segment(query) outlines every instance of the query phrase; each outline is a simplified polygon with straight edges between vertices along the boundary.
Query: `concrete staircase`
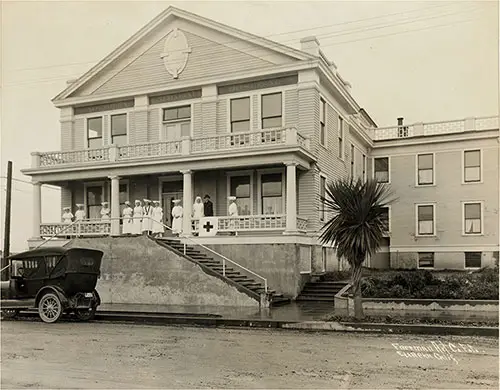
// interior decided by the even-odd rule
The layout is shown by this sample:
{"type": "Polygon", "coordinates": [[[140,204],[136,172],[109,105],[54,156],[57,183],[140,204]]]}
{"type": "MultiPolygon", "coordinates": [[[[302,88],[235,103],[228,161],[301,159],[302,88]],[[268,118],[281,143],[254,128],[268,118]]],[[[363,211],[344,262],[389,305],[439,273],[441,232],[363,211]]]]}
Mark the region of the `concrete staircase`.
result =
{"type": "MultiPolygon", "coordinates": [[[[184,254],[184,244],[178,239],[166,237],[154,239],[158,244],[168,249],[173,251],[177,254],[185,257],[191,261],[197,264],[206,272],[223,280],[233,285],[240,291],[259,301],[261,294],[265,292],[264,285],[259,281],[257,281],[246,275],[238,271],[230,264],[226,263],[225,272],[225,277],[223,274],[223,266],[222,261],[214,256],[208,255],[198,250],[192,245],[186,245],[186,254],[184,254]]],[[[285,304],[290,302],[290,299],[268,288],[268,298],[270,302],[270,306],[276,306],[285,304]]]]}
{"type": "Polygon", "coordinates": [[[296,299],[296,301],[313,301],[334,302],[334,296],[344,287],[348,284],[348,281],[337,281],[321,280],[311,281],[305,284],[304,288],[296,299]]]}

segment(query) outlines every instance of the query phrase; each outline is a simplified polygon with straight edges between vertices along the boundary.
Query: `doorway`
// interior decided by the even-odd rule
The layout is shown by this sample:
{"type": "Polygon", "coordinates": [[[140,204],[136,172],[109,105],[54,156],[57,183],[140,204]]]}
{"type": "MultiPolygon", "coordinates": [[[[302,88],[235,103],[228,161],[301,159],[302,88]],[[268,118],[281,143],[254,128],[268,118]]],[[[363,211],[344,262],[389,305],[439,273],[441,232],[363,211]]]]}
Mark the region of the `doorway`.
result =
{"type": "Polygon", "coordinates": [[[168,226],[172,227],[173,218],[172,217],[172,210],[175,205],[174,205],[173,201],[176,199],[180,199],[181,201],[180,205],[182,205],[183,192],[168,192],[162,194],[162,207],[164,211],[164,219],[163,223],[168,226]]]}

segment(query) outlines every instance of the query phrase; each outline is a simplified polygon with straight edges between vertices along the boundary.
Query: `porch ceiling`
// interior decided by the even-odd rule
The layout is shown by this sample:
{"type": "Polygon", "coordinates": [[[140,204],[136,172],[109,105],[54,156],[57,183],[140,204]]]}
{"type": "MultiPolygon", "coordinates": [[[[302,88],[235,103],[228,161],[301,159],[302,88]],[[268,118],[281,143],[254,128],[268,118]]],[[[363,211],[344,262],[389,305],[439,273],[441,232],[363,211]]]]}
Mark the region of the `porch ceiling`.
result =
{"type": "Polygon", "coordinates": [[[45,169],[31,169],[23,170],[24,174],[32,176],[33,180],[45,183],[62,183],[77,180],[99,179],[110,176],[165,175],[172,173],[178,173],[184,170],[201,171],[205,170],[224,169],[256,168],[264,166],[276,165],[281,166],[290,161],[297,163],[297,168],[303,170],[309,170],[315,160],[311,155],[301,150],[291,150],[281,153],[271,152],[256,152],[252,155],[230,154],[223,157],[211,155],[196,157],[177,158],[173,161],[165,161],[165,159],[152,159],[144,161],[103,163],[90,166],[86,164],[82,166],[73,166],[45,169]]]}

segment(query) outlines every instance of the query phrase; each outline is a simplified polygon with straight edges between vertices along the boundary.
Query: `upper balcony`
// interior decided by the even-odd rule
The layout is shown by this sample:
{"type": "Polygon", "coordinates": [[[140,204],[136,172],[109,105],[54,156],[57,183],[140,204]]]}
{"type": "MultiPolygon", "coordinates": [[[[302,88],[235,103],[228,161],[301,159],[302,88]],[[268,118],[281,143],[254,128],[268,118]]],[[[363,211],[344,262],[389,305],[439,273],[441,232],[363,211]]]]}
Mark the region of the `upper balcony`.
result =
{"type": "Polygon", "coordinates": [[[169,161],[174,161],[181,158],[198,157],[204,157],[210,155],[215,155],[222,158],[239,153],[259,154],[259,152],[274,152],[298,150],[310,156],[310,148],[309,139],[298,133],[296,127],[271,129],[252,132],[231,133],[197,138],[186,137],[179,140],[154,142],[150,143],[119,146],[115,145],[105,146],[101,148],[66,151],[42,152],[33,152],[32,168],[26,171],[50,170],[57,168],[90,167],[117,162],[130,162],[159,159],[169,161]]]}
{"type": "Polygon", "coordinates": [[[379,128],[369,130],[370,135],[374,141],[380,141],[402,139],[425,136],[441,135],[446,134],[461,133],[469,131],[482,131],[499,129],[499,116],[468,118],[460,120],[447,121],[424,123],[418,123],[407,125],[379,128]]]}

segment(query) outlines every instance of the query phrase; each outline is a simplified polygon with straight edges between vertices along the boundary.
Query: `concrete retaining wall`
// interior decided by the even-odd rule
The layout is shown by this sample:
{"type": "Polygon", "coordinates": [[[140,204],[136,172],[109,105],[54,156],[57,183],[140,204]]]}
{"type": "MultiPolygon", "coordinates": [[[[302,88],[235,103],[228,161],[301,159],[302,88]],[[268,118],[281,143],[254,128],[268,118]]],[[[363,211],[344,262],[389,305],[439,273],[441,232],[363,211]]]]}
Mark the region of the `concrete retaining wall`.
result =
{"type": "Polygon", "coordinates": [[[299,245],[294,244],[214,244],[212,245],[206,245],[210,248],[267,279],[269,287],[274,290],[287,296],[294,298],[299,294],[307,278],[303,277],[300,272],[300,264],[299,245]]]}
{"type": "Polygon", "coordinates": [[[205,273],[200,266],[162,247],[145,237],[136,237],[130,238],[120,237],[108,238],[81,238],[75,239],[68,243],[65,247],[84,247],[102,250],[104,254],[101,269],[101,277],[98,282],[97,289],[104,303],[125,303],[148,304],[177,305],[212,305],[245,306],[259,307],[259,302],[243,293],[224,281],[205,273]]]}

